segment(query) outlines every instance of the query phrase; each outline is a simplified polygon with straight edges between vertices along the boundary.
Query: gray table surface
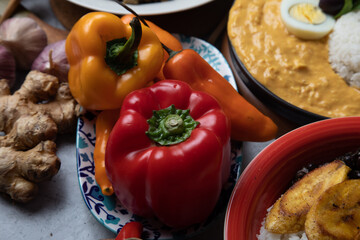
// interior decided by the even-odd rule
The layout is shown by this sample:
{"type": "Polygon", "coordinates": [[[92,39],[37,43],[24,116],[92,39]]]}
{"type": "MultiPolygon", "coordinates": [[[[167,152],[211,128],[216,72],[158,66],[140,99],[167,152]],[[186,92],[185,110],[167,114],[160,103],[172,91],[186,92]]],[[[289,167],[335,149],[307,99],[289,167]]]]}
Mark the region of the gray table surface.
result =
{"type": "MultiPolygon", "coordinates": [[[[99,223],[92,215],[84,203],[79,186],[76,169],[76,159],[75,134],[69,134],[58,137],[56,142],[58,148],[57,153],[62,163],[60,171],[51,181],[40,184],[40,192],[36,199],[26,204],[22,204],[16,203],[3,196],[0,196],[0,240],[31,240],[54,239],[68,240],[77,239],[95,239],[115,238],[115,235],[99,223]]],[[[22,5],[48,23],[59,28],[64,27],[57,21],[52,12],[48,1],[42,0],[23,0],[22,5]]],[[[270,142],[261,143],[247,142],[243,142],[243,169],[250,162],[252,158],[270,142]]],[[[212,228],[192,239],[223,239],[223,218],[212,228]]]]}

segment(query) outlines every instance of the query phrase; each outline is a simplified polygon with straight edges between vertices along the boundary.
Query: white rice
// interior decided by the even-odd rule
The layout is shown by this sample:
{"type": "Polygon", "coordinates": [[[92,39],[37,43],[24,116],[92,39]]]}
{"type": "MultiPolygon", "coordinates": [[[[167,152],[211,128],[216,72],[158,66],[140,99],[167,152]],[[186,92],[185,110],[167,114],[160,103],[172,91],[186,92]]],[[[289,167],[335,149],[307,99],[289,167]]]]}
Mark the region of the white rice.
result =
{"type": "Polygon", "coordinates": [[[275,234],[270,232],[265,229],[265,220],[264,220],[260,229],[260,233],[257,236],[258,240],[308,240],[308,239],[304,231],[296,233],[290,234],[275,234]]]}
{"type": "Polygon", "coordinates": [[[360,88],[360,11],[354,11],[341,16],[336,22],[333,31],[329,36],[329,60],[335,72],[341,76],[349,85],[355,87],[360,88]]]}
{"type": "MultiPolygon", "coordinates": [[[[257,235],[257,239],[260,240],[308,240],[308,239],[304,231],[298,232],[299,233],[285,234],[275,234],[270,232],[265,229],[265,217],[262,223],[262,225],[260,229],[260,233],[257,235]]],[[[268,212],[271,210],[272,206],[266,211],[268,212]]]]}

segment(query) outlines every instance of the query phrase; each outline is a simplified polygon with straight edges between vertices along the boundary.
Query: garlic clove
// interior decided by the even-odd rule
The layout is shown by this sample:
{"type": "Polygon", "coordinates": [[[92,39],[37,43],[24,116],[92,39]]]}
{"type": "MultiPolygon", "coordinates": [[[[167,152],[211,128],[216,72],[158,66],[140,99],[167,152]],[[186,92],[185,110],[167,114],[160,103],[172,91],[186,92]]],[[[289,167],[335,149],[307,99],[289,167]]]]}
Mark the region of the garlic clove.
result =
{"type": "Polygon", "coordinates": [[[16,67],[15,60],[12,54],[5,46],[1,45],[0,46],[0,79],[6,79],[8,82],[10,87],[12,87],[14,85],[16,74],[16,67]]]}
{"type": "Polygon", "coordinates": [[[45,31],[40,27],[36,21],[28,17],[13,17],[3,22],[0,26],[0,43],[7,47],[12,53],[16,61],[17,67],[24,70],[30,70],[32,63],[35,59],[45,47],[47,44],[47,37],[45,31]]]}

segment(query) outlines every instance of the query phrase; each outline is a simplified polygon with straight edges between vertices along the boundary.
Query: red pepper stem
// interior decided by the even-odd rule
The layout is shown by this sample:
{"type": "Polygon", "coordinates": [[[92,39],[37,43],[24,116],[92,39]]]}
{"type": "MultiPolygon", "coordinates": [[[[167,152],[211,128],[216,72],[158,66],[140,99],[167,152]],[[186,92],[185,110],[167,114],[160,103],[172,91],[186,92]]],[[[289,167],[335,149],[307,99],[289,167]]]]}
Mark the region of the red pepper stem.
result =
{"type": "Polygon", "coordinates": [[[167,108],[156,111],[153,111],[153,116],[149,119],[147,121],[149,125],[149,129],[146,133],[148,137],[157,143],[161,145],[171,145],[179,143],[184,141],[190,137],[192,130],[196,128],[199,123],[192,118],[190,114],[189,110],[185,110],[174,108],[176,106],[172,105],[167,108]]]}
{"type": "Polygon", "coordinates": [[[163,125],[165,128],[169,133],[171,135],[181,134],[184,130],[184,122],[182,118],[179,115],[175,114],[169,114],[163,121],[163,125]]]}

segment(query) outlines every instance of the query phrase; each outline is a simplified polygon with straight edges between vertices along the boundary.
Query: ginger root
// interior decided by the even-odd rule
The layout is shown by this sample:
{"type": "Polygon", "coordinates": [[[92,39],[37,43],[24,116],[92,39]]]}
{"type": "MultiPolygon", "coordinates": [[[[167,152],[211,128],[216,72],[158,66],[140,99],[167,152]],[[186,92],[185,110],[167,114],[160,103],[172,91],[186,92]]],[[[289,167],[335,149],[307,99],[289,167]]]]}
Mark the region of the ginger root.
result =
{"type": "Polygon", "coordinates": [[[0,191],[8,193],[13,200],[20,202],[28,202],[36,196],[38,191],[38,187],[35,183],[51,179],[60,169],[60,161],[56,154],[56,146],[55,142],[49,140],[47,141],[43,141],[33,148],[27,151],[18,151],[11,147],[0,147],[0,191]]]}
{"type": "Polygon", "coordinates": [[[0,131],[4,131],[6,133],[10,132],[16,120],[22,116],[34,114],[38,112],[49,116],[57,125],[59,133],[69,132],[76,122],[80,107],[73,98],[71,94],[67,83],[59,83],[58,79],[54,76],[36,71],[31,71],[27,76],[21,88],[12,95],[10,95],[10,88],[9,88],[6,80],[0,80],[0,131]]]}
{"type": "Polygon", "coordinates": [[[61,165],[60,160],[56,155],[56,147],[55,140],[58,133],[65,133],[73,130],[77,119],[81,112],[81,108],[72,97],[67,83],[60,83],[56,77],[37,71],[30,71],[20,89],[11,95],[9,86],[5,79],[0,80],[0,132],[4,133],[0,138],[0,192],[4,192],[10,195],[13,200],[21,202],[28,202],[36,196],[38,189],[37,183],[43,181],[51,179],[59,170],[61,165]]]}

